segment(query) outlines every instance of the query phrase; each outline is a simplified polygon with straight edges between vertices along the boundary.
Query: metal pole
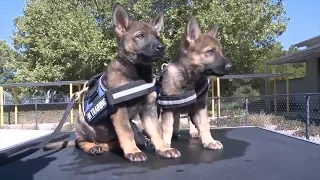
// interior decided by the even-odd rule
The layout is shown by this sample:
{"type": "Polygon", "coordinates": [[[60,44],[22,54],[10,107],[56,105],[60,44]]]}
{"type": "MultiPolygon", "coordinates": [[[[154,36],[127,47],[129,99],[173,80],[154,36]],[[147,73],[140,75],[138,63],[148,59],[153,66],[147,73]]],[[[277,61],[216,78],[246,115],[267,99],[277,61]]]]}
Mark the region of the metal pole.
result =
{"type": "Polygon", "coordinates": [[[11,113],[12,112],[8,111],[8,124],[11,125],[11,113]]]}
{"type": "Polygon", "coordinates": [[[221,106],[220,101],[220,78],[217,78],[217,92],[218,102],[217,117],[220,118],[220,106],[221,108],[220,104],[221,106]]]}
{"type": "MultiPolygon", "coordinates": [[[[268,93],[268,77],[266,77],[265,80],[265,95],[269,94],[268,93]]],[[[268,73],[268,66],[266,62],[265,64],[265,68],[264,66],[265,70],[265,75],[269,74],[268,73]]]]}
{"type": "Polygon", "coordinates": [[[269,80],[267,76],[268,72],[268,66],[266,62],[265,65],[264,69],[265,67],[264,71],[265,69],[265,77],[266,75],[265,81],[265,97],[266,101],[265,104],[267,108],[266,107],[268,113],[269,111],[269,104],[270,104],[268,99],[267,98],[269,97],[267,97],[269,90],[269,80]]]}
{"type": "Polygon", "coordinates": [[[17,89],[15,86],[13,89],[14,94],[14,98],[15,110],[15,114],[14,118],[15,116],[14,120],[15,124],[18,124],[18,105],[17,107],[18,103],[17,90],[17,89]]]}
{"type": "Polygon", "coordinates": [[[306,139],[309,140],[310,132],[310,95],[306,95],[306,139]]]}
{"type": "Polygon", "coordinates": [[[274,100],[274,111],[276,115],[277,112],[277,96],[276,98],[277,91],[276,82],[276,78],[274,78],[273,84],[274,82],[273,86],[273,90],[274,100]]]}
{"type": "Polygon", "coordinates": [[[246,125],[248,125],[248,99],[246,96],[245,101],[245,115],[246,125]]]}
{"type": "Polygon", "coordinates": [[[289,101],[290,103],[289,98],[289,92],[290,94],[289,89],[289,79],[287,75],[286,78],[286,99],[287,113],[289,113],[290,109],[289,104],[290,106],[289,101]]]}
{"type": "Polygon", "coordinates": [[[36,127],[35,127],[37,131],[38,129],[38,125],[37,112],[38,108],[37,107],[37,102],[35,102],[35,119],[36,127]]]}
{"type": "MultiPolygon", "coordinates": [[[[220,115],[220,111],[217,111],[216,125],[219,127],[218,122],[219,124],[218,120],[219,122],[220,115]]],[[[217,103],[216,102],[217,108],[218,109],[219,108],[219,104],[217,103]]],[[[215,99],[219,100],[219,97],[215,98],[215,99]]]]}

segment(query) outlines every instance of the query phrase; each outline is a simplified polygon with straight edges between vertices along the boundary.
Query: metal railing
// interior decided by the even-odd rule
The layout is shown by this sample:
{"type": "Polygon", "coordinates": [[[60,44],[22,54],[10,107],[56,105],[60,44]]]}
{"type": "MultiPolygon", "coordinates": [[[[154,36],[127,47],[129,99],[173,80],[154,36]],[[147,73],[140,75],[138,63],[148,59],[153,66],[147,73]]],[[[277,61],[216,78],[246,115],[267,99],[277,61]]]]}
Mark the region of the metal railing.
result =
{"type": "Polygon", "coordinates": [[[289,135],[300,137],[320,143],[320,94],[302,94],[280,95],[257,96],[249,97],[220,97],[222,98],[215,97],[208,100],[208,116],[211,117],[211,124],[219,127],[224,126],[243,126],[250,125],[257,126],[276,131],[289,135]],[[212,112],[211,105],[213,103],[217,106],[212,112]],[[217,108],[220,100],[220,110],[217,108]],[[214,115],[211,115],[213,111],[214,115]]]}
{"type": "MultiPolygon", "coordinates": [[[[208,98],[208,115],[211,125],[221,127],[229,127],[253,125],[281,132],[286,134],[300,137],[312,140],[316,139],[320,143],[319,139],[320,133],[320,93],[318,94],[302,94],[280,95],[257,96],[243,97],[219,97],[208,98]]],[[[34,129],[53,129],[59,122],[67,106],[67,102],[59,103],[42,103],[11,105],[3,105],[4,115],[0,127],[5,128],[34,129]]],[[[69,121],[65,126],[72,129],[81,104],[77,103],[73,107],[72,113],[69,116],[69,121]]]]}

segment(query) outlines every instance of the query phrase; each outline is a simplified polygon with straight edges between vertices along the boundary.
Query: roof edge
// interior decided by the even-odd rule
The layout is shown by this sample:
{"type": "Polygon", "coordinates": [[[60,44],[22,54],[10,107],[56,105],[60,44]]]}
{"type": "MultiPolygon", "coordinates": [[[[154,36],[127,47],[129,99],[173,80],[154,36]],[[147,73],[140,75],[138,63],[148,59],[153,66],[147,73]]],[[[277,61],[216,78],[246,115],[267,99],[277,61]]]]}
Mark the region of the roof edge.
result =
{"type": "Polygon", "coordinates": [[[298,47],[302,47],[307,46],[313,42],[314,41],[318,41],[316,40],[320,41],[320,35],[313,37],[298,43],[294,44],[294,46],[298,47]]]}

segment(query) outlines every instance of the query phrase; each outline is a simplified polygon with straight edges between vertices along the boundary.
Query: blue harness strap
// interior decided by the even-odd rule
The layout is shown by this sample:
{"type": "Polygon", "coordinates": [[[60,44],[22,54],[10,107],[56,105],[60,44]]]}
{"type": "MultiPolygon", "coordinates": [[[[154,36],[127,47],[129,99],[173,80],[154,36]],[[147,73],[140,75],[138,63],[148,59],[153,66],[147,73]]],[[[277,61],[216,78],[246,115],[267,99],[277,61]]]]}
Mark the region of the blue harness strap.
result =
{"type": "Polygon", "coordinates": [[[103,83],[102,79],[105,73],[101,73],[89,79],[88,86],[88,91],[84,94],[83,103],[82,101],[83,106],[82,110],[85,118],[88,123],[93,124],[97,123],[110,118],[111,115],[115,113],[117,109],[117,105],[121,103],[126,102],[135,98],[140,97],[146,95],[155,90],[153,83],[148,83],[144,80],[140,80],[123,85],[116,88],[111,89],[107,89],[103,83]]]}

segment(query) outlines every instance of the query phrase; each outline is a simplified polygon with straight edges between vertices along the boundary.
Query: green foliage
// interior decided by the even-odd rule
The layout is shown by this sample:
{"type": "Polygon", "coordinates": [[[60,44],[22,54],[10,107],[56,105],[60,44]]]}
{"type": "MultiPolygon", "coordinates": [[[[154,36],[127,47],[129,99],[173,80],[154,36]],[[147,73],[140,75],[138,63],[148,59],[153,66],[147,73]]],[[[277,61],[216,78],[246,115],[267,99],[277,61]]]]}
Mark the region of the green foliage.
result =
{"type": "MultiPolygon", "coordinates": [[[[116,1],[94,0],[58,0],[54,1],[46,0],[29,0],[23,15],[15,20],[17,31],[14,36],[15,47],[23,54],[23,59],[14,63],[19,70],[17,81],[43,82],[50,81],[88,79],[94,74],[101,72],[111,59],[115,58],[117,47],[113,31],[112,14],[113,7],[116,1]]],[[[150,21],[159,11],[165,11],[165,21],[162,36],[163,41],[166,46],[166,55],[164,59],[156,64],[157,71],[163,62],[167,62],[176,57],[179,51],[179,47],[185,31],[186,23],[192,14],[196,17],[203,32],[207,32],[215,23],[220,25],[219,36],[226,55],[233,64],[232,74],[255,73],[259,72],[261,64],[278,52],[276,48],[276,38],[286,30],[286,25],[289,20],[286,16],[281,1],[267,0],[213,0],[209,1],[153,0],[122,0],[120,1],[130,13],[132,18],[146,21],[150,21]]],[[[242,82],[235,85],[226,82],[222,89],[226,96],[247,82],[242,82]]]]}
{"type": "Polygon", "coordinates": [[[72,80],[87,79],[97,72],[103,71],[105,63],[114,57],[114,46],[115,44],[113,39],[106,39],[101,29],[96,25],[96,21],[88,9],[79,2],[70,0],[68,1],[59,0],[53,1],[46,0],[42,1],[33,0],[28,3],[23,16],[16,18],[16,25],[18,30],[14,37],[15,47],[21,51],[24,55],[23,61],[15,62],[20,71],[17,77],[20,81],[24,80],[34,82],[48,82],[63,80],[72,80]]]}
{"type": "MultiPolygon", "coordinates": [[[[222,87],[228,87],[223,91],[227,96],[231,95],[238,96],[256,96],[260,95],[259,90],[265,83],[265,79],[263,78],[261,79],[240,80],[236,80],[228,83],[222,82],[223,83],[222,87]]],[[[268,73],[271,74],[280,73],[293,74],[288,78],[291,79],[298,78],[306,76],[306,63],[291,63],[293,64],[276,65],[272,65],[268,66],[268,73]]],[[[276,42],[276,43],[272,45],[267,53],[263,56],[264,62],[271,61],[281,56],[282,56],[299,51],[299,49],[294,46],[290,46],[288,50],[284,50],[280,42],[276,42]]],[[[264,73],[265,69],[264,63],[261,63],[257,66],[256,71],[258,73],[264,73]]]]}
{"type": "MultiPolygon", "coordinates": [[[[294,74],[289,78],[291,79],[303,77],[306,75],[306,64],[304,63],[290,63],[292,64],[276,65],[272,65],[268,66],[268,72],[271,73],[281,73],[294,74]]],[[[281,56],[283,56],[289,54],[294,53],[299,51],[300,50],[293,45],[290,46],[288,50],[284,50],[280,43],[278,41],[271,50],[266,57],[267,59],[265,60],[270,61],[271,61],[281,56]]],[[[263,68],[261,64],[260,68],[263,73],[264,71],[264,66],[263,64],[263,68]]]]}
{"type": "Polygon", "coordinates": [[[10,48],[8,44],[4,41],[0,41],[0,84],[12,83],[16,69],[11,65],[17,58],[18,61],[19,57],[19,56],[14,49],[10,48]]]}

